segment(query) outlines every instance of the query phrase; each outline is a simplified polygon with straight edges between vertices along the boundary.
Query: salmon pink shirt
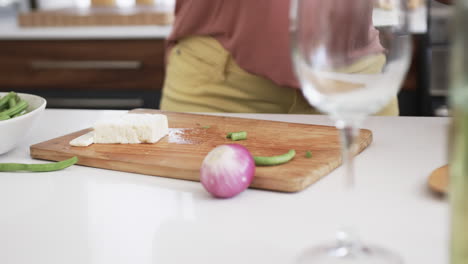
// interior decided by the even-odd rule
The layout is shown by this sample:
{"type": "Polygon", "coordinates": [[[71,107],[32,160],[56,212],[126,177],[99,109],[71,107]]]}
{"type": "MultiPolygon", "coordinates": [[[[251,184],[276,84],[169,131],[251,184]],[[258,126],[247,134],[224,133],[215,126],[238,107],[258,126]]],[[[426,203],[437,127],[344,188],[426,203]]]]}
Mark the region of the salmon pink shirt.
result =
{"type": "MultiPolygon", "coordinates": [[[[169,37],[169,48],[180,39],[189,36],[210,36],[218,40],[224,48],[228,50],[238,65],[248,72],[271,80],[278,85],[298,88],[299,84],[293,72],[290,52],[289,33],[289,10],[290,0],[176,0],[175,17],[172,33],[169,37]]],[[[369,25],[370,30],[375,32],[357,49],[362,50],[381,49],[377,31],[369,25]]],[[[327,0],[315,0],[319,1],[329,1],[327,0]]]]}

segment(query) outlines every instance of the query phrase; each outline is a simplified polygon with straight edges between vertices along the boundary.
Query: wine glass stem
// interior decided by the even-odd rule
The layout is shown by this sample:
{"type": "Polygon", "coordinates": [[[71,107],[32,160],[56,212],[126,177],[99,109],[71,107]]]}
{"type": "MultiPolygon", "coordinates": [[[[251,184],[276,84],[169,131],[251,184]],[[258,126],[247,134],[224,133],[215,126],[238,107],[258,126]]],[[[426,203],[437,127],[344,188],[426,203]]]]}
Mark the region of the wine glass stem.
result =
{"type": "Polygon", "coordinates": [[[340,130],[342,151],[342,161],[345,171],[345,187],[347,192],[351,192],[355,186],[354,155],[358,152],[357,145],[357,138],[359,134],[358,126],[354,123],[350,122],[345,123],[341,122],[338,122],[337,126],[340,130]]]}
{"type": "Polygon", "coordinates": [[[345,251],[349,254],[354,254],[351,252],[358,252],[360,247],[360,241],[356,233],[355,227],[354,218],[358,212],[356,212],[355,196],[354,192],[356,181],[355,176],[354,157],[358,150],[357,140],[359,135],[359,122],[348,122],[338,121],[336,125],[340,132],[342,152],[342,162],[344,169],[345,176],[344,183],[345,183],[344,188],[343,207],[344,218],[347,219],[347,225],[340,227],[337,233],[337,248],[347,249],[345,251]]]}

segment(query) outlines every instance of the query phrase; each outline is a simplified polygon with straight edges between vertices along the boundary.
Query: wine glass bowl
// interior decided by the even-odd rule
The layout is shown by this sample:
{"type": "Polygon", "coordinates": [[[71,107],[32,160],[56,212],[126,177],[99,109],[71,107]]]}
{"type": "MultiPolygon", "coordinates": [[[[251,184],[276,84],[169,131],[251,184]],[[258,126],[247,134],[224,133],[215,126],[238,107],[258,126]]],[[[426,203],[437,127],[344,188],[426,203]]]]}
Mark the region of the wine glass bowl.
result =
{"type": "Polygon", "coordinates": [[[319,1],[315,0],[297,0],[292,3],[291,19],[292,51],[293,64],[304,95],[310,104],[322,112],[328,114],[335,120],[345,120],[351,122],[377,112],[395,98],[405,76],[409,64],[411,51],[411,41],[408,33],[407,16],[403,5],[398,1],[393,1],[394,11],[387,11],[389,19],[375,26],[373,14],[373,0],[351,0],[346,5],[344,1],[336,0],[319,1]]]}

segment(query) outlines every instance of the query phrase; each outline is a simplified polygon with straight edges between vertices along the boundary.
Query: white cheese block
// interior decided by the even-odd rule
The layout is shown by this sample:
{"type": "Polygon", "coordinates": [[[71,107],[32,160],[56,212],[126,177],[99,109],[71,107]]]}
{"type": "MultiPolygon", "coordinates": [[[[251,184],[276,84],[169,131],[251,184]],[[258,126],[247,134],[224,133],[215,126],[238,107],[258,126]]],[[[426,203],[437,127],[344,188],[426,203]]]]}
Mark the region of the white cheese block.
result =
{"type": "Polygon", "coordinates": [[[126,114],[118,118],[100,121],[97,122],[94,126],[94,143],[112,144],[114,143],[127,144],[150,143],[155,143],[168,134],[168,121],[166,116],[161,114],[126,114]]]}
{"type": "Polygon", "coordinates": [[[75,146],[88,146],[94,143],[94,132],[92,131],[70,141],[70,145],[75,146]]]}

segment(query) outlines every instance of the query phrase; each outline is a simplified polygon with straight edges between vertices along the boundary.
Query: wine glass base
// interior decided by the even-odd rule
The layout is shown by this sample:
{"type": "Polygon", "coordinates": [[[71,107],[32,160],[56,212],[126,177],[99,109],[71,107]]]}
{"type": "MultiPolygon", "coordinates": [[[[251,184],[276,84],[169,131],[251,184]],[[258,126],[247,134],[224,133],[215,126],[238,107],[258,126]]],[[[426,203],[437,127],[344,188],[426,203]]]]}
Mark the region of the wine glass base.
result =
{"type": "Polygon", "coordinates": [[[346,247],[342,246],[333,245],[329,246],[325,246],[312,248],[307,250],[301,255],[296,263],[299,264],[373,264],[403,264],[402,259],[396,254],[386,249],[380,247],[374,246],[346,247]]]}

